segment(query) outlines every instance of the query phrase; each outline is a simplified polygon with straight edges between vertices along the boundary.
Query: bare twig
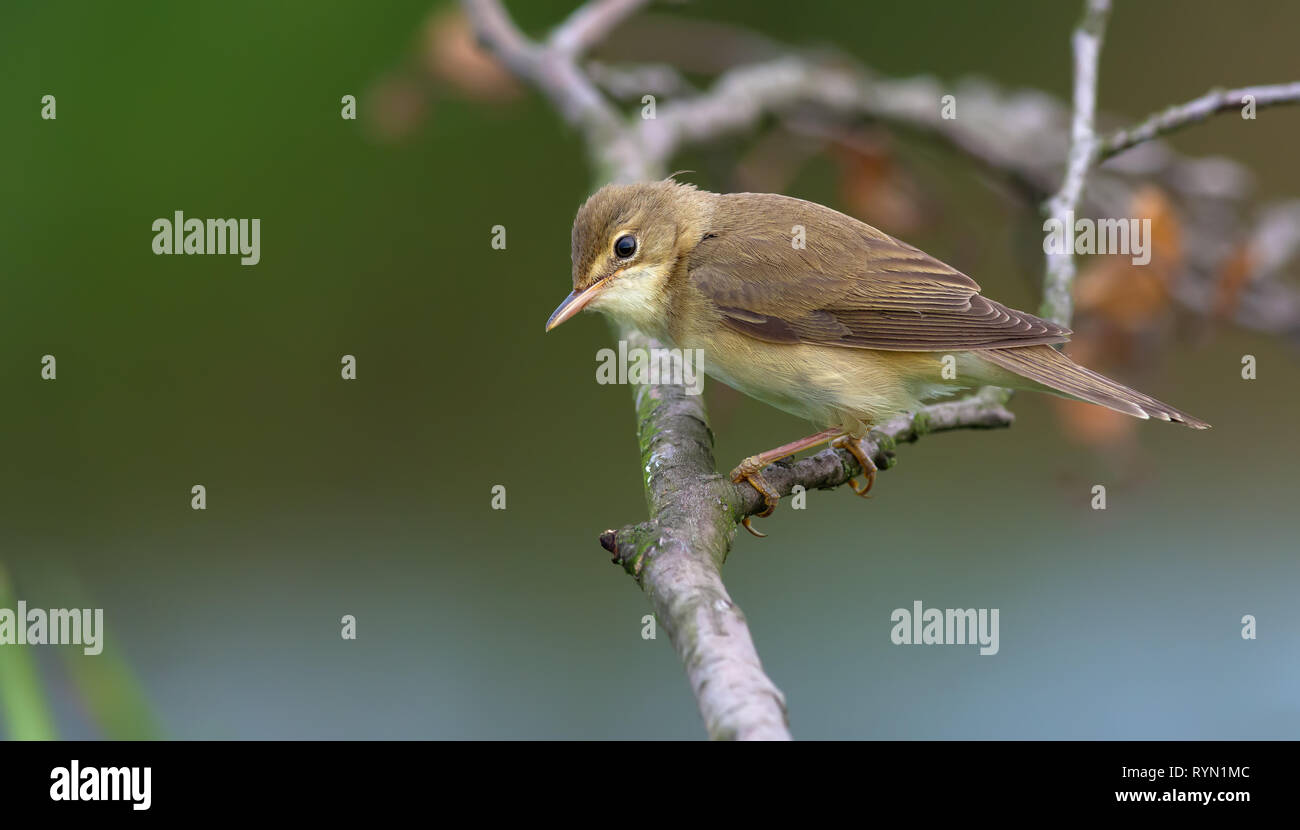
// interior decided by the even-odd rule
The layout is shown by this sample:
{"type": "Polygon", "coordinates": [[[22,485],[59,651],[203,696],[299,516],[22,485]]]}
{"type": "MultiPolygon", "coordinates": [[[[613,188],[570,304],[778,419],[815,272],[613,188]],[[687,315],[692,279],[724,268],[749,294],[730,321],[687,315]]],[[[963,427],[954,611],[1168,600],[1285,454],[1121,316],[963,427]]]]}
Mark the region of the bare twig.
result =
{"type": "Polygon", "coordinates": [[[644,95],[669,96],[694,95],[697,91],[683,75],[669,64],[643,64],[632,66],[613,65],[595,61],[588,61],[585,68],[590,77],[616,99],[640,101],[644,95]]]}
{"type": "Polygon", "coordinates": [[[1282,104],[1300,103],[1300,81],[1273,85],[1252,86],[1226,90],[1214,90],[1194,100],[1168,108],[1151,116],[1139,123],[1116,131],[1103,141],[1097,154],[1098,161],[1107,159],[1137,145],[1182,128],[1205,120],[1217,113],[1242,110],[1250,99],[1257,110],[1282,104]]]}
{"type": "MultiPolygon", "coordinates": [[[[881,471],[894,465],[893,451],[899,443],[913,443],[926,434],[963,429],[987,429],[1008,427],[1014,422],[1014,415],[1004,406],[1009,396],[1004,390],[987,388],[960,400],[929,405],[917,413],[898,417],[873,430],[867,441],[869,454],[881,471]]],[[[846,449],[827,449],[815,455],[793,462],[779,462],[762,470],[763,478],[782,496],[790,495],[796,485],[806,489],[835,489],[862,472],[856,460],[846,449]]],[[[753,486],[735,486],[735,498],[730,501],[738,506],[736,521],[757,514],[765,508],[765,501],[753,486]]]]}
{"type": "Polygon", "coordinates": [[[615,110],[577,66],[577,59],[592,33],[605,31],[617,23],[621,14],[629,13],[641,3],[607,1],[594,4],[598,8],[584,14],[582,8],[557,30],[558,45],[540,46],[523,35],[498,0],[465,0],[464,7],[471,23],[480,40],[496,54],[506,67],[544,92],[568,122],[584,131],[590,141],[598,141],[619,130],[620,124],[615,110]]]}
{"type": "MultiPolygon", "coordinates": [[[[1097,143],[1094,127],[1098,79],[1099,58],[1110,8],[1110,0],[1086,0],[1085,14],[1071,37],[1074,59],[1074,109],[1066,173],[1060,188],[1046,206],[1046,214],[1063,225],[1073,222],[1072,215],[1080,202],[1089,171],[1097,157],[1097,143]]],[[[1044,286],[1043,313],[1046,318],[1068,326],[1073,313],[1071,288],[1076,271],[1072,250],[1048,255],[1044,286]]]]}
{"type": "Polygon", "coordinates": [[[575,60],[601,41],[631,15],[647,4],[650,0],[599,0],[581,6],[563,23],[554,29],[548,41],[553,49],[575,60]]]}

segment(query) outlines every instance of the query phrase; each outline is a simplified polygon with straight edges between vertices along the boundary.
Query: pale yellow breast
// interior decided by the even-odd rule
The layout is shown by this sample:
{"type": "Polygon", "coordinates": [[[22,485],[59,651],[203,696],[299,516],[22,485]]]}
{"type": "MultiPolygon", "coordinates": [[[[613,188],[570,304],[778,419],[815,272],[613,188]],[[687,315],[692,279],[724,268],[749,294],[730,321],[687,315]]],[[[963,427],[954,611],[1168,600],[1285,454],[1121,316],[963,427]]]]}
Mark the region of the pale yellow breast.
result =
{"type": "MultiPolygon", "coordinates": [[[[840,425],[855,433],[861,425],[874,426],[901,412],[917,409],[924,399],[946,395],[973,384],[960,378],[944,378],[943,354],[923,352],[892,352],[799,344],[788,345],[765,343],[719,327],[711,332],[687,336],[683,347],[703,349],[706,373],[743,392],[787,412],[807,419],[822,428],[840,425]]],[[[959,356],[959,364],[964,365],[964,356],[959,356]]]]}

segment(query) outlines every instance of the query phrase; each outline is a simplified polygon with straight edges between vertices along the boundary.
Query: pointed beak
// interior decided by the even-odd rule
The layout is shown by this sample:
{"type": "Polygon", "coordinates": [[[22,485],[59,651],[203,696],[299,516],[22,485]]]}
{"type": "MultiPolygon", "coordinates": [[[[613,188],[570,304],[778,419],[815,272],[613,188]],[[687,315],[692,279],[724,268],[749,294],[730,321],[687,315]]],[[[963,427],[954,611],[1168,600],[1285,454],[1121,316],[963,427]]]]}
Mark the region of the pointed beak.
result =
{"type": "Polygon", "coordinates": [[[562,301],[549,318],[546,324],[545,330],[549,331],[567,320],[579,312],[597,296],[603,289],[609,277],[607,277],[580,291],[576,289],[562,301]]]}

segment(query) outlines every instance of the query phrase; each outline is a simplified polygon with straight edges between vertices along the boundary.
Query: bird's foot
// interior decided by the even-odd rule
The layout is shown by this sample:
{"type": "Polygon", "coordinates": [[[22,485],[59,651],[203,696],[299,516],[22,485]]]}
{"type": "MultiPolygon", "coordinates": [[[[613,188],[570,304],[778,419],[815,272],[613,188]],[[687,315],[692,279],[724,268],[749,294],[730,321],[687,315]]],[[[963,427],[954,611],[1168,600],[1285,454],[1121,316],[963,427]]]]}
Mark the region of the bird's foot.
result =
{"type": "MultiPolygon", "coordinates": [[[[836,429],[828,429],[745,459],[731,473],[731,480],[736,483],[747,482],[764,497],[765,509],[755,515],[765,517],[773,513],[779,501],[780,495],[763,477],[760,471],[773,462],[786,458],[804,449],[822,444],[834,437],[840,431],[836,429]]],[[[754,529],[751,524],[751,517],[746,516],[741,523],[751,534],[761,537],[766,535],[754,529]]]]}
{"type": "Polygon", "coordinates": [[[848,484],[858,496],[870,498],[869,493],[874,484],[878,469],[871,457],[864,439],[845,434],[831,441],[831,447],[838,449],[844,449],[850,452],[859,463],[866,478],[865,485],[859,484],[855,478],[850,478],[848,484]]]}
{"type": "MultiPolygon", "coordinates": [[[[779,501],[780,495],[766,480],[759,472],[767,465],[767,461],[761,456],[752,456],[742,461],[730,474],[731,480],[735,483],[748,482],[764,499],[766,509],[754,515],[761,518],[769,516],[774,512],[779,501]]],[[[747,531],[758,537],[764,537],[768,534],[762,533],[753,528],[751,522],[752,517],[746,516],[741,522],[747,531]]]]}

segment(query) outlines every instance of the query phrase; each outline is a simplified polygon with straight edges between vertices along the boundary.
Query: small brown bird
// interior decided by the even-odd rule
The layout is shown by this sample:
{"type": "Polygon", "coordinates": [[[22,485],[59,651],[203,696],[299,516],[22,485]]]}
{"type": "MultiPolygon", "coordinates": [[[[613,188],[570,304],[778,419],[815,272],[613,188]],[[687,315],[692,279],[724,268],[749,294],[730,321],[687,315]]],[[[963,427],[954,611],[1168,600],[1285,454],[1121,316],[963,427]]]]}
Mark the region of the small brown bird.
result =
{"type": "Polygon", "coordinates": [[[662,182],[605,186],[589,198],[577,214],[572,233],[573,291],[547,320],[548,331],[588,306],[681,349],[701,349],[706,373],[755,398],[816,423],[823,431],[744,460],[731,474],[734,482],[748,481],[765,497],[769,516],[779,496],[759,474],[769,463],[828,441],[855,454],[867,477],[866,485],[850,484],[864,496],[874,481],[875,468],[861,441],[874,424],[960,390],[985,385],[1044,391],[1097,404],[1144,419],[1153,417],[1203,430],[1208,423],[1078,365],[1050,345],[1068,341],[1069,329],[985,298],[972,278],[871,226],[816,203],[773,194],[716,194],[668,180],[662,182]]]}

